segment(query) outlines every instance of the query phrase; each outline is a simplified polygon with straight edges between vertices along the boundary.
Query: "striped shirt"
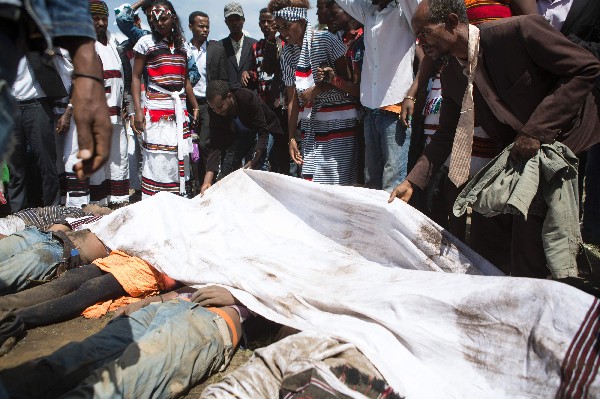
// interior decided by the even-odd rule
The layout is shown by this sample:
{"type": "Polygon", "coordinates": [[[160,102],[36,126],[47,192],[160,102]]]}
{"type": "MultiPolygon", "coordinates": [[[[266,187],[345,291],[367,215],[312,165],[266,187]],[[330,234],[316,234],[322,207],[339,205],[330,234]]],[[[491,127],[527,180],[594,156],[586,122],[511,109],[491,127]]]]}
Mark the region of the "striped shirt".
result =
{"type": "MultiPolygon", "coordinates": [[[[171,49],[165,39],[155,42],[151,34],[141,37],[134,47],[134,51],[138,53],[146,56],[146,66],[148,74],[149,83],[163,88],[171,92],[183,90],[185,84],[186,74],[187,54],[185,49],[175,48],[171,49]]],[[[174,118],[175,113],[173,100],[169,95],[156,92],[148,87],[146,91],[146,106],[150,115],[151,120],[155,122],[163,118],[167,119],[174,118]]],[[[185,92],[181,94],[181,99],[185,102],[186,97],[185,92]]]]}
{"type": "MultiPolygon", "coordinates": [[[[313,104],[300,104],[300,125],[302,133],[302,154],[303,158],[302,175],[304,179],[324,184],[337,184],[348,185],[356,183],[356,163],[357,159],[356,130],[358,119],[357,102],[346,93],[336,88],[319,94],[313,104]]],[[[283,48],[281,58],[282,78],[285,86],[294,86],[299,93],[315,84],[313,76],[318,67],[327,66],[335,69],[335,62],[345,56],[347,50],[340,38],[326,31],[314,31],[308,27],[301,47],[288,45],[283,48]]]]}

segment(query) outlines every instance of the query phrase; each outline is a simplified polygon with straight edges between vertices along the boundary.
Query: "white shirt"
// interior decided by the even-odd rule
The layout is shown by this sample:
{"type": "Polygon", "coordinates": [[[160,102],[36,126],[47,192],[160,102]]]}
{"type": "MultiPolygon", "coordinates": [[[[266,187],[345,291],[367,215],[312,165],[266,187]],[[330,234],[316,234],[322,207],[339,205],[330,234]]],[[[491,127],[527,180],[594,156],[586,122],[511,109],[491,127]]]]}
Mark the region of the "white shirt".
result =
{"type": "Polygon", "coordinates": [[[572,4],[573,0],[537,0],[538,13],[546,19],[553,27],[559,31],[561,30],[572,4]]]}
{"type": "Polygon", "coordinates": [[[17,77],[13,85],[13,92],[17,101],[24,101],[46,97],[44,92],[34,77],[34,73],[26,58],[27,57],[22,57],[19,63],[17,77]]]}
{"type": "Polygon", "coordinates": [[[233,38],[229,37],[229,40],[230,38],[235,53],[236,59],[238,66],[239,66],[241,55],[241,51],[243,47],[244,39],[245,35],[242,35],[241,39],[237,43],[233,38]]]}
{"type": "Polygon", "coordinates": [[[415,52],[415,38],[410,25],[410,21],[418,4],[422,0],[392,0],[384,10],[379,11],[378,6],[373,6],[370,0],[336,0],[337,4],[358,21],[364,25],[365,53],[361,78],[361,103],[366,107],[373,109],[400,103],[408,91],[413,81],[413,70],[412,65],[415,52]]]}
{"type": "Polygon", "coordinates": [[[194,87],[193,90],[197,97],[206,97],[207,77],[207,67],[206,63],[207,59],[207,41],[205,41],[199,49],[190,41],[189,46],[192,56],[196,63],[200,75],[200,79],[194,87]]]}

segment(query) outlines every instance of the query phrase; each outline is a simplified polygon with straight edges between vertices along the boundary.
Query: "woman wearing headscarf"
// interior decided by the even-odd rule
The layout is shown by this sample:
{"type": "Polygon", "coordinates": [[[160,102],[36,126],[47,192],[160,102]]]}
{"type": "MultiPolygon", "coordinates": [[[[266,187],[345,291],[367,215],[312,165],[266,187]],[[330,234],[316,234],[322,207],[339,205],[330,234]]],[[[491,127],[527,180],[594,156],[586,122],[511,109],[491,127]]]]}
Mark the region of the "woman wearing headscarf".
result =
{"type": "Polygon", "coordinates": [[[315,31],[307,20],[308,0],[270,0],[269,11],[273,14],[280,33],[285,43],[281,57],[283,81],[286,86],[288,102],[288,126],[290,155],[296,164],[302,165],[302,178],[319,183],[330,184],[351,185],[356,183],[356,169],[357,151],[355,131],[358,123],[358,112],[356,100],[330,83],[320,80],[315,76],[318,68],[332,68],[343,80],[350,80],[345,45],[338,37],[327,31],[315,31]],[[299,120],[302,137],[301,151],[296,140],[296,129],[299,120]]]}

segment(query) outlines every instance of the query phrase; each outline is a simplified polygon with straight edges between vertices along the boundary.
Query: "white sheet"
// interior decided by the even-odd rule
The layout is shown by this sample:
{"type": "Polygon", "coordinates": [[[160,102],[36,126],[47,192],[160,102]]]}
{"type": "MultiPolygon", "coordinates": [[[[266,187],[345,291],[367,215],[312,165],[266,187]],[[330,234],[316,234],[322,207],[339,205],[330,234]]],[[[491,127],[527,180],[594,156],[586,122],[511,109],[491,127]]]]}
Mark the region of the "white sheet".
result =
{"type": "MultiPolygon", "coordinates": [[[[392,386],[403,396],[423,398],[553,397],[561,385],[561,363],[589,308],[596,305],[593,297],[565,285],[550,281],[503,277],[501,272],[411,207],[399,201],[387,204],[387,192],[357,188],[325,186],[271,173],[240,170],[214,186],[202,197],[189,200],[165,193],[121,209],[103,218],[90,228],[109,246],[143,258],[173,278],[191,285],[209,283],[227,286],[237,298],[252,310],[274,321],[307,331],[318,331],[355,344],[373,363],[392,386]]],[[[595,381],[591,389],[598,395],[598,385],[595,381]]]]}

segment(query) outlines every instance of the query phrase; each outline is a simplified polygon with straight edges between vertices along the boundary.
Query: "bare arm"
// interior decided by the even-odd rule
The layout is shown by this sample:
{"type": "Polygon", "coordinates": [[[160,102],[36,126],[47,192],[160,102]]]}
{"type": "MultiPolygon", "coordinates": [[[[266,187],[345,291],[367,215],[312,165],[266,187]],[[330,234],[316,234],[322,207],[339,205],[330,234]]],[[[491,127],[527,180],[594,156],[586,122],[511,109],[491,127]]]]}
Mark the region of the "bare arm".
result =
{"type": "Polygon", "coordinates": [[[199,117],[200,113],[199,106],[196,99],[191,82],[189,78],[189,74],[186,73],[185,84],[185,90],[187,99],[192,106],[192,114],[194,121],[194,130],[199,124],[199,117]]]}
{"type": "Polygon", "coordinates": [[[415,104],[415,99],[419,91],[427,87],[427,83],[430,78],[434,76],[437,70],[437,64],[430,57],[425,55],[421,61],[414,80],[402,103],[401,110],[401,115],[400,119],[402,124],[407,127],[414,112],[415,104]]]}
{"type": "Polygon", "coordinates": [[[287,86],[286,89],[287,98],[288,126],[289,150],[290,156],[295,163],[299,165],[302,164],[302,159],[295,139],[299,116],[299,103],[297,93],[295,87],[291,86],[287,86]]]}
{"type": "Polygon", "coordinates": [[[134,67],[133,67],[131,87],[135,113],[133,130],[138,134],[141,134],[145,127],[145,119],[141,105],[141,79],[146,60],[146,56],[139,53],[135,53],[134,67]]]}

